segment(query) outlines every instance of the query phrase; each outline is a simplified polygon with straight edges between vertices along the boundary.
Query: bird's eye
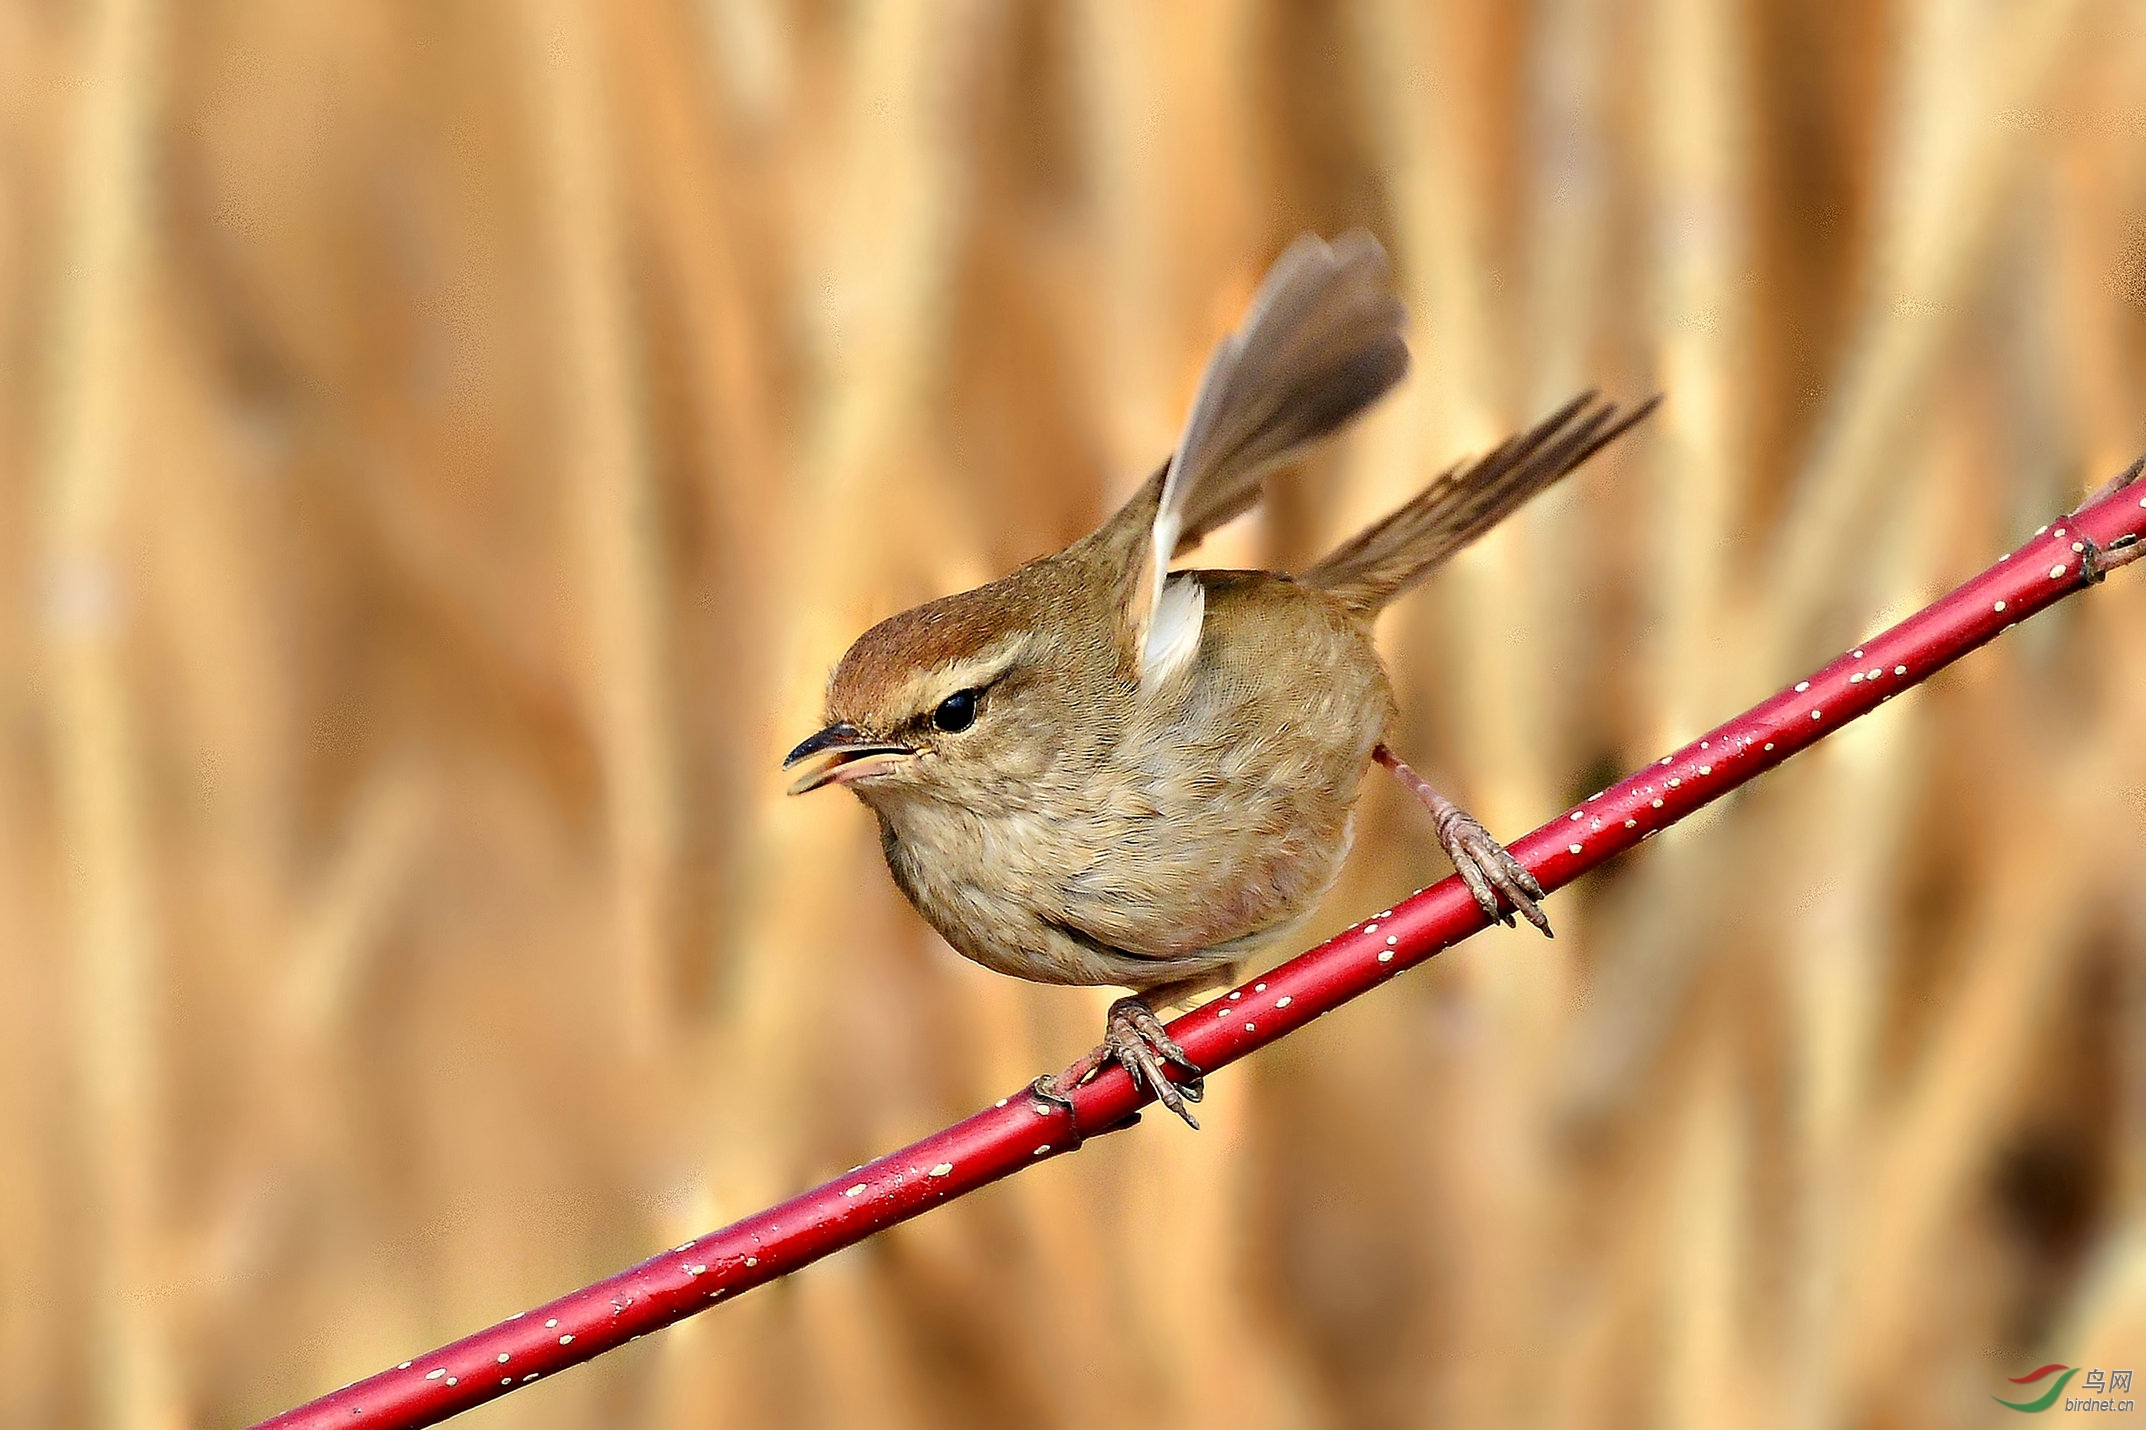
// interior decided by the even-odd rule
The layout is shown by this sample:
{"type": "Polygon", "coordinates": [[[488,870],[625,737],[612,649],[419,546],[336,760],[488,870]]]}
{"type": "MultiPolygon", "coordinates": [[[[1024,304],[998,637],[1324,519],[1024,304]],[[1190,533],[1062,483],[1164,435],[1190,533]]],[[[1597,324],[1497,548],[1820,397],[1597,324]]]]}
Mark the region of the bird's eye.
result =
{"type": "Polygon", "coordinates": [[[938,705],[933,714],[932,721],[937,730],[948,733],[959,733],[969,728],[976,718],[978,692],[972,689],[964,689],[949,696],[938,705]]]}

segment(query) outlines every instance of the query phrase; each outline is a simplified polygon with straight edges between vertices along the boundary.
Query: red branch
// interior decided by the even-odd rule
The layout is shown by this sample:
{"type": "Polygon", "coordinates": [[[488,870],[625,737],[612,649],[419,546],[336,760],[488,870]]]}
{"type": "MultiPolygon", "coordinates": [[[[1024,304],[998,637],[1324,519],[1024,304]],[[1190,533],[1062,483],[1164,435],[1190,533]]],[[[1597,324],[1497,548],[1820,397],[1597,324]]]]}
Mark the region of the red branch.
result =
{"type": "MultiPolygon", "coordinates": [[[[424,1427],[578,1364],[1080,1144],[1083,1134],[1120,1127],[1146,1099],[1114,1066],[1077,1091],[1071,1115],[1021,1092],[972,1117],[790,1200],[606,1279],[264,1422],[282,1429],[424,1427]]],[[[1750,780],[2086,584],[2079,541],[2089,538],[2105,550],[2146,538],[2146,500],[2132,487],[2118,489],[2037,536],[1948,595],[1747,712],[1563,814],[1511,846],[1516,857],[1552,891],[1750,780]]],[[[1202,1068],[1215,1070],[1271,1043],[1486,927],[1485,918],[1457,876],[1448,878],[1170,1024],[1171,1033],[1202,1068]]]]}

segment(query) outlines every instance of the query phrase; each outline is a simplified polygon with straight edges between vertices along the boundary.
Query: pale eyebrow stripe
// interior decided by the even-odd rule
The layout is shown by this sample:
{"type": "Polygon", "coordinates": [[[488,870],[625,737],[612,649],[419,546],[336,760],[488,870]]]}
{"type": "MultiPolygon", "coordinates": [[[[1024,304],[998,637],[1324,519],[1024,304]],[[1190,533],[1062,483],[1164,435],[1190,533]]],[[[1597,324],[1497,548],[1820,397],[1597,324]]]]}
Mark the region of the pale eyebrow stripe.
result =
{"type": "Polygon", "coordinates": [[[901,704],[911,718],[928,713],[947,696],[964,689],[982,689],[1002,679],[1032,650],[1036,640],[1031,634],[1023,633],[1004,640],[983,652],[955,660],[917,677],[910,685],[901,704]]]}

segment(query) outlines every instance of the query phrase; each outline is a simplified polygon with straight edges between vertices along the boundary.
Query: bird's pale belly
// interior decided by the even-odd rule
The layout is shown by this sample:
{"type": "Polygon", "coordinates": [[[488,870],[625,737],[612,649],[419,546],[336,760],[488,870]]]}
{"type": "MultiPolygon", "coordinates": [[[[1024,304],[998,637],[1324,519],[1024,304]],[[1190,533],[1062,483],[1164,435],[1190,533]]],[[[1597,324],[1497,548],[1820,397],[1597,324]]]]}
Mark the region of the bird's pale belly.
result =
{"type": "Polygon", "coordinates": [[[1156,830],[1161,817],[1125,822],[1106,813],[979,821],[976,861],[913,858],[914,846],[891,823],[882,830],[890,870],[911,901],[957,950],[987,968],[1036,981],[1148,987],[1231,965],[1302,923],[1338,875],[1351,842],[1351,810],[1331,799],[1317,820],[1280,835],[1260,836],[1222,812],[1201,820],[1202,828],[1187,830],[1181,813],[1156,830]],[[1037,840],[1038,822],[1053,825],[1054,839],[1037,840]]]}
{"type": "Polygon", "coordinates": [[[912,902],[958,951],[989,968],[1036,981],[1149,988],[1223,970],[1297,928],[1335,881],[1348,851],[1360,782],[1390,711],[1383,678],[1327,683],[1280,724],[1243,711],[1193,710],[1199,730],[1270,732],[1197,739],[1176,719],[1130,730],[1108,757],[1078,777],[1031,788],[992,813],[919,804],[883,811],[883,841],[890,868],[912,902]]]}

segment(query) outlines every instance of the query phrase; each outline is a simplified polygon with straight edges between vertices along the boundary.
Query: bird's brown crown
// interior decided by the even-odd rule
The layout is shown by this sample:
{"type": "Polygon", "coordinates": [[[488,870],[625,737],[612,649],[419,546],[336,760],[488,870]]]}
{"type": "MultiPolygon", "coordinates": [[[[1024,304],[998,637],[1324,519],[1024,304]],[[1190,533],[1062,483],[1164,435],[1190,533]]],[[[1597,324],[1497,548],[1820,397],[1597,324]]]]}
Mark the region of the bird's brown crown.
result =
{"type": "Polygon", "coordinates": [[[828,719],[847,721],[862,729],[883,731],[906,717],[927,709],[956,689],[987,683],[1031,645],[1035,626],[1030,594],[1010,578],[973,590],[943,597],[885,619],[859,637],[841,659],[830,679],[827,700],[828,719]]]}

